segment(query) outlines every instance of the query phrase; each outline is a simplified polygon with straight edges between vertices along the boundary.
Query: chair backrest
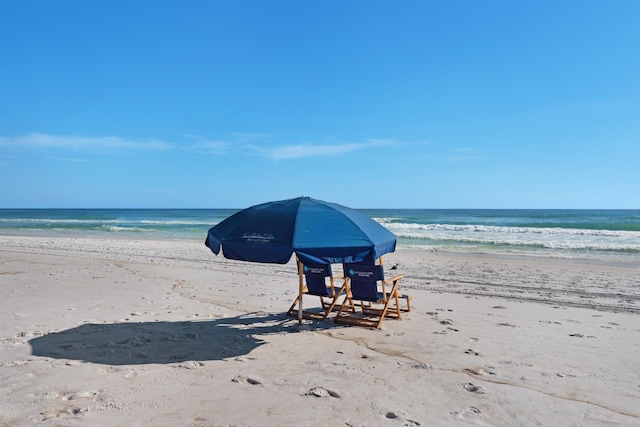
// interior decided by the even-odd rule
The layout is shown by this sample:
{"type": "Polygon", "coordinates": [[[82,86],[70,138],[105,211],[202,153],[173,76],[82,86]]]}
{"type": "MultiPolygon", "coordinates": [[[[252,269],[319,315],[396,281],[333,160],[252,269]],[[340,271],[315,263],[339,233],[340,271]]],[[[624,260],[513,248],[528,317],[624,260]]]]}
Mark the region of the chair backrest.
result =
{"type": "Polygon", "coordinates": [[[344,265],[345,275],[350,279],[350,287],[353,299],[367,301],[378,301],[380,297],[378,289],[378,282],[384,280],[384,274],[383,267],[379,265],[349,263],[344,265]]]}
{"type": "Polygon", "coordinates": [[[331,296],[333,290],[327,287],[326,278],[332,276],[331,265],[329,264],[309,264],[303,266],[303,272],[309,294],[320,296],[331,296]]]}

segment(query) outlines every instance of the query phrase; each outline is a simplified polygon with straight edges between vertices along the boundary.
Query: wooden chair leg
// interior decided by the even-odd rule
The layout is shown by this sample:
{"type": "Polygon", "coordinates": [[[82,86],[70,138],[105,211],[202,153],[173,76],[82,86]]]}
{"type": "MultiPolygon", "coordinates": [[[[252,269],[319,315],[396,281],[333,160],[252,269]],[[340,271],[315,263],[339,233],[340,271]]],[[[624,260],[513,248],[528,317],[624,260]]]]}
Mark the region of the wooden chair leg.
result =
{"type": "MultiPolygon", "coordinates": [[[[288,316],[291,316],[294,310],[294,309],[298,303],[300,299],[300,296],[298,296],[294,301],[292,305],[290,307],[287,313],[288,316]]],[[[297,310],[296,311],[297,313],[297,310]]]]}

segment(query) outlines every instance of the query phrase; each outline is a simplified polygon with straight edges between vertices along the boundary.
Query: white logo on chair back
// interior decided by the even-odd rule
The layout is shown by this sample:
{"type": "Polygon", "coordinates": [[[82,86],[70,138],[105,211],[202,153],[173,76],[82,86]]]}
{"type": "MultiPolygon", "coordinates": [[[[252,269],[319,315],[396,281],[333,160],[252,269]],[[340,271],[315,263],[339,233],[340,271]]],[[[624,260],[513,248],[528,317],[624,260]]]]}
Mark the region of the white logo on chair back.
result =
{"type": "Polygon", "coordinates": [[[366,271],[356,270],[350,269],[349,272],[350,276],[355,276],[359,278],[368,278],[374,275],[375,274],[371,271],[366,271]]]}

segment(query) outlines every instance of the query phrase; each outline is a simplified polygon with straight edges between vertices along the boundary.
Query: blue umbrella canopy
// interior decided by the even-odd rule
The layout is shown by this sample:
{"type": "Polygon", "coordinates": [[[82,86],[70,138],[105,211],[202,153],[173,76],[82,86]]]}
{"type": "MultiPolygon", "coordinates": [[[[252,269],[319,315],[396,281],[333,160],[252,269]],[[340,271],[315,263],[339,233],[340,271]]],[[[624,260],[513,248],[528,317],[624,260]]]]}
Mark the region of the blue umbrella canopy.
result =
{"type": "Polygon", "coordinates": [[[360,212],[337,204],[318,200],[308,197],[301,197],[293,199],[270,202],[250,207],[240,211],[229,217],[210,229],[205,244],[217,255],[222,250],[225,258],[256,262],[286,264],[294,252],[303,263],[313,264],[373,261],[384,254],[395,250],[396,236],[374,220],[360,212]]]}

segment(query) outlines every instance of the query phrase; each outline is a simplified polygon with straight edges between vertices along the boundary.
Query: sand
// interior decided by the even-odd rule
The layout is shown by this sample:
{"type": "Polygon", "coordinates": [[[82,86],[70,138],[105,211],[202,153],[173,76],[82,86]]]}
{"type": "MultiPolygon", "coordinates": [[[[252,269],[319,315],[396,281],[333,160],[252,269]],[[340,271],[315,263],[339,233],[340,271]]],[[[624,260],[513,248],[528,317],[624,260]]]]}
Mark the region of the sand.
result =
{"type": "MultiPolygon", "coordinates": [[[[385,320],[380,330],[308,321],[302,326],[284,314],[297,294],[296,264],[266,265],[237,262],[214,256],[201,242],[0,236],[0,426],[261,426],[265,425],[426,426],[471,425],[503,426],[640,425],[640,266],[557,260],[400,251],[385,256],[386,266],[398,264],[397,272],[406,274],[400,289],[413,296],[413,310],[401,320],[385,320]]],[[[305,298],[305,307],[317,305],[316,299],[305,298]]]]}

